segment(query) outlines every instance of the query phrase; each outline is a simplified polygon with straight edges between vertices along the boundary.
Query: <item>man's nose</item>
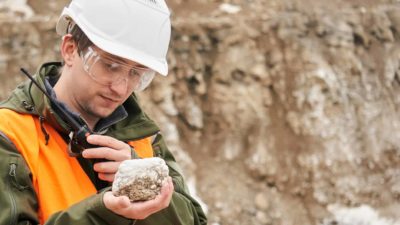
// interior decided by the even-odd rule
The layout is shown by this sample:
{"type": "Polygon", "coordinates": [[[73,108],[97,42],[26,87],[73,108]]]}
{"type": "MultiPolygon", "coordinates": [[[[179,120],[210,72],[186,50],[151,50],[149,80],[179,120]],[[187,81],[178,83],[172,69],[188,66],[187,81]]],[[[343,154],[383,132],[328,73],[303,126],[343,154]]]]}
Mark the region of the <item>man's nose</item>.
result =
{"type": "Polygon", "coordinates": [[[128,90],[128,80],[124,78],[125,79],[118,80],[114,80],[114,82],[111,82],[110,86],[109,86],[112,91],[116,93],[120,96],[125,95],[128,90]]]}

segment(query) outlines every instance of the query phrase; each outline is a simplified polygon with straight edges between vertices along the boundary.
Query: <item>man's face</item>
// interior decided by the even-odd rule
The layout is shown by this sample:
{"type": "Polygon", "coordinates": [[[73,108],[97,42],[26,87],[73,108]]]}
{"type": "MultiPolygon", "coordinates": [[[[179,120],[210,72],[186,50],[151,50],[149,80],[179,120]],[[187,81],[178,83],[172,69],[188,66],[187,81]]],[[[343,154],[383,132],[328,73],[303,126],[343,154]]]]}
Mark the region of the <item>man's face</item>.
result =
{"type": "MultiPolygon", "coordinates": [[[[123,77],[118,80],[111,78],[109,83],[99,82],[100,78],[108,79],[108,76],[112,76],[111,72],[104,69],[110,67],[114,69],[115,65],[109,65],[107,60],[106,63],[98,61],[96,65],[91,65],[90,68],[98,68],[96,69],[90,70],[84,67],[85,65],[82,55],[77,54],[79,53],[75,49],[71,65],[67,74],[68,88],[69,91],[68,98],[72,107],[80,113],[85,119],[94,120],[107,117],[119,106],[127,99],[134,90],[137,80],[133,80],[123,71],[119,74],[123,77]]],[[[96,48],[96,51],[103,57],[119,62],[124,59],[117,58],[96,48]]],[[[139,67],[141,66],[129,60],[124,60],[124,62],[132,66],[139,67]]]]}

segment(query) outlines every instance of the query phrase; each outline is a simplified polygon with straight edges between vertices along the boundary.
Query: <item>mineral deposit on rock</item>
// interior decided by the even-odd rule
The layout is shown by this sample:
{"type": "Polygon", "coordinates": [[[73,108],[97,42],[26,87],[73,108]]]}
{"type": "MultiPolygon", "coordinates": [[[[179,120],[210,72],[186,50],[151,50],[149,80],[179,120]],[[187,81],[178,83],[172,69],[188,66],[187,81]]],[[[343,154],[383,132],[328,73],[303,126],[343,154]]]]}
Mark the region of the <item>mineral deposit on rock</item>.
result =
{"type": "Polygon", "coordinates": [[[127,160],[122,162],[116,174],[114,182],[113,181],[112,191],[115,196],[120,196],[124,195],[128,197],[132,202],[137,201],[143,201],[153,199],[161,192],[161,186],[166,180],[168,176],[168,168],[164,160],[160,158],[154,157],[152,158],[127,160]]]}

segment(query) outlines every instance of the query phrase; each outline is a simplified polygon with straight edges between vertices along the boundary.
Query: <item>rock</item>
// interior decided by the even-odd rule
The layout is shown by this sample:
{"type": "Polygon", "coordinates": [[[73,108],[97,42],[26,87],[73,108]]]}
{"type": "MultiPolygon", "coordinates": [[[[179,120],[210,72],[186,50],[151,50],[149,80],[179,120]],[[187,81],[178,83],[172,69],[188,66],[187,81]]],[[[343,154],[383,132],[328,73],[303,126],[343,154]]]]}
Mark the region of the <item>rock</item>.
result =
{"type": "Polygon", "coordinates": [[[222,3],[219,8],[221,11],[231,14],[235,14],[239,12],[240,10],[241,12],[241,7],[239,6],[234,5],[226,3],[222,3]]]}
{"type": "Polygon", "coordinates": [[[267,210],[269,206],[268,199],[268,197],[266,193],[263,193],[261,192],[257,194],[255,198],[255,204],[257,208],[258,209],[263,210],[267,210]]]}
{"type": "Polygon", "coordinates": [[[144,201],[154,199],[161,191],[161,186],[166,180],[168,176],[168,168],[164,160],[160,158],[154,157],[152,158],[127,160],[122,162],[116,174],[114,182],[113,181],[112,191],[115,196],[120,196],[124,195],[128,197],[132,202],[137,201],[144,201]]]}
{"type": "Polygon", "coordinates": [[[268,225],[266,224],[272,224],[272,220],[271,219],[265,212],[259,211],[256,213],[256,217],[257,221],[258,221],[262,224],[268,225]]]}
{"type": "Polygon", "coordinates": [[[361,205],[357,207],[352,208],[344,207],[340,205],[336,204],[331,204],[333,205],[328,205],[328,211],[333,214],[333,218],[325,219],[326,222],[321,225],[327,224],[346,225],[379,225],[395,225],[399,224],[398,221],[383,216],[379,214],[378,210],[375,209],[368,205],[361,205]]]}

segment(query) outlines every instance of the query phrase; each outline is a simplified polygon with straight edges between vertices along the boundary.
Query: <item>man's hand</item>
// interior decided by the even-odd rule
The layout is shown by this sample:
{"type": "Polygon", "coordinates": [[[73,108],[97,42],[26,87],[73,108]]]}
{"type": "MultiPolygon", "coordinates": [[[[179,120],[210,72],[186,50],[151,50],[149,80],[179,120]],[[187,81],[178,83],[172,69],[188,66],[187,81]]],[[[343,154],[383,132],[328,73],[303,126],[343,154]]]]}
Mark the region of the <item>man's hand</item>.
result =
{"type": "Polygon", "coordinates": [[[111,182],[113,181],[118,168],[122,161],[131,159],[132,154],[132,150],[130,146],[126,143],[109,136],[99,135],[94,134],[87,137],[87,141],[91,144],[103,147],[85,149],[82,153],[82,157],[89,159],[106,159],[107,161],[103,162],[99,162],[94,164],[94,170],[97,172],[100,179],[111,182]]]}
{"type": "Polygon", "coordinates": [[[161,189],[161,193],[154,199],[142,202],[130,202],[129,197],[123,196],[115,197],[110,191],[105,193],[103,197],[103,201],[106,207],[107,208],[117,214],[130,219],[144,219],[152,214],[157,212],[165,208],[169,205],[173,192],[174,188],[171,177],[168,177],[167,182],[163,185],[161,189]]]}

